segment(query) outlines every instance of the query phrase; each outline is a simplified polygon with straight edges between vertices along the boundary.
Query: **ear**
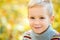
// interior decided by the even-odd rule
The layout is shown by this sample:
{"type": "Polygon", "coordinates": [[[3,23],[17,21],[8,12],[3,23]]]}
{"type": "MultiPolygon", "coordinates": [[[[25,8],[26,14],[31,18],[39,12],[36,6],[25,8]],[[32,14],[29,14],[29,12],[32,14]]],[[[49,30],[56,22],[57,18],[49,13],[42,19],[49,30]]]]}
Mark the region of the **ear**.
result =
{"type": "Polygon", "coordinates": [[[51,16],[50,21],[52,24],[54,21],[54,16],[51,16]]]}

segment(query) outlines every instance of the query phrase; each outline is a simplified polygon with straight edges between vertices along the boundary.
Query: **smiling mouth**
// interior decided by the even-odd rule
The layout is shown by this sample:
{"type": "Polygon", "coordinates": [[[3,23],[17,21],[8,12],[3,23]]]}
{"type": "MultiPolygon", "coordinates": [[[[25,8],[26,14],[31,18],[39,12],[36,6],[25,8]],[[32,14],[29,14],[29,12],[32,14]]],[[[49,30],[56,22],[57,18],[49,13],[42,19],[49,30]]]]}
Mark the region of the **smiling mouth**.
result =
{"type": "Polygon", "coordinates": [[[43,27],[34,27],[35,29],[39,29],[43,27]]]}

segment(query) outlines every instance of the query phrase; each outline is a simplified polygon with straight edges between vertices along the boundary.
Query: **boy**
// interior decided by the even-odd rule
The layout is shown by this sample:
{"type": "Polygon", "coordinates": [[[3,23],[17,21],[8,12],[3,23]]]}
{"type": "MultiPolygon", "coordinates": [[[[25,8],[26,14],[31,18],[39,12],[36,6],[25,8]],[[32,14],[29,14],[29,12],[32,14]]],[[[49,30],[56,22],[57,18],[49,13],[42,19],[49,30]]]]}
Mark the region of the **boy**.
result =
{"type": "Polygon", "coordinates": [[[28,19],[30,24],[30,26],[32,30],[29,31],[24,34],[23,39],[24,40],[51,40],[51,39],[54,35],[58,34],[51,26],[52,22],[53,24],[53,19],[54,17],[52,13],[52,8],[50,3],[40,2],[32,2],[32,0],[29,4],[28,13],[29,11],[28,15],[28,19]]]}

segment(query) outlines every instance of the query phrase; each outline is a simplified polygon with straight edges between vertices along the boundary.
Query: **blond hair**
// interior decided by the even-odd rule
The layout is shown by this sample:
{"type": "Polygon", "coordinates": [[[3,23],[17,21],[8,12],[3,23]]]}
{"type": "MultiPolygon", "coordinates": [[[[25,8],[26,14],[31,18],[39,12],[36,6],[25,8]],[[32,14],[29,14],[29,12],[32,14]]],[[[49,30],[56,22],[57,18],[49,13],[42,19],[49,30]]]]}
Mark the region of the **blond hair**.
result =
{"type": "Polygon", "coordinates": [[[32,7],[36,5],[43,6],[47,8],[50,14],[51,17],[53,14],[53,7],[51,1],[47,1],[41,0],[30,0],[30,2],[28,4],[28,8],[32,7]]]}

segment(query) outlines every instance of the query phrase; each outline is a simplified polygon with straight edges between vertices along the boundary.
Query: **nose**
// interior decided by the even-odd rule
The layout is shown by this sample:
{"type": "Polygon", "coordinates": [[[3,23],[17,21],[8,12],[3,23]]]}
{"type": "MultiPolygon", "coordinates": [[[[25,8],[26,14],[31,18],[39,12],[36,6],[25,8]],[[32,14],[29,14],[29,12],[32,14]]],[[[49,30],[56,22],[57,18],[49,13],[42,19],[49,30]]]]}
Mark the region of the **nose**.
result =
{"type": "Polygon", "coordinates": [[[34,24],[39,25],[40,24],[40,20],[38,19],[34,21],[34,24]]]}

